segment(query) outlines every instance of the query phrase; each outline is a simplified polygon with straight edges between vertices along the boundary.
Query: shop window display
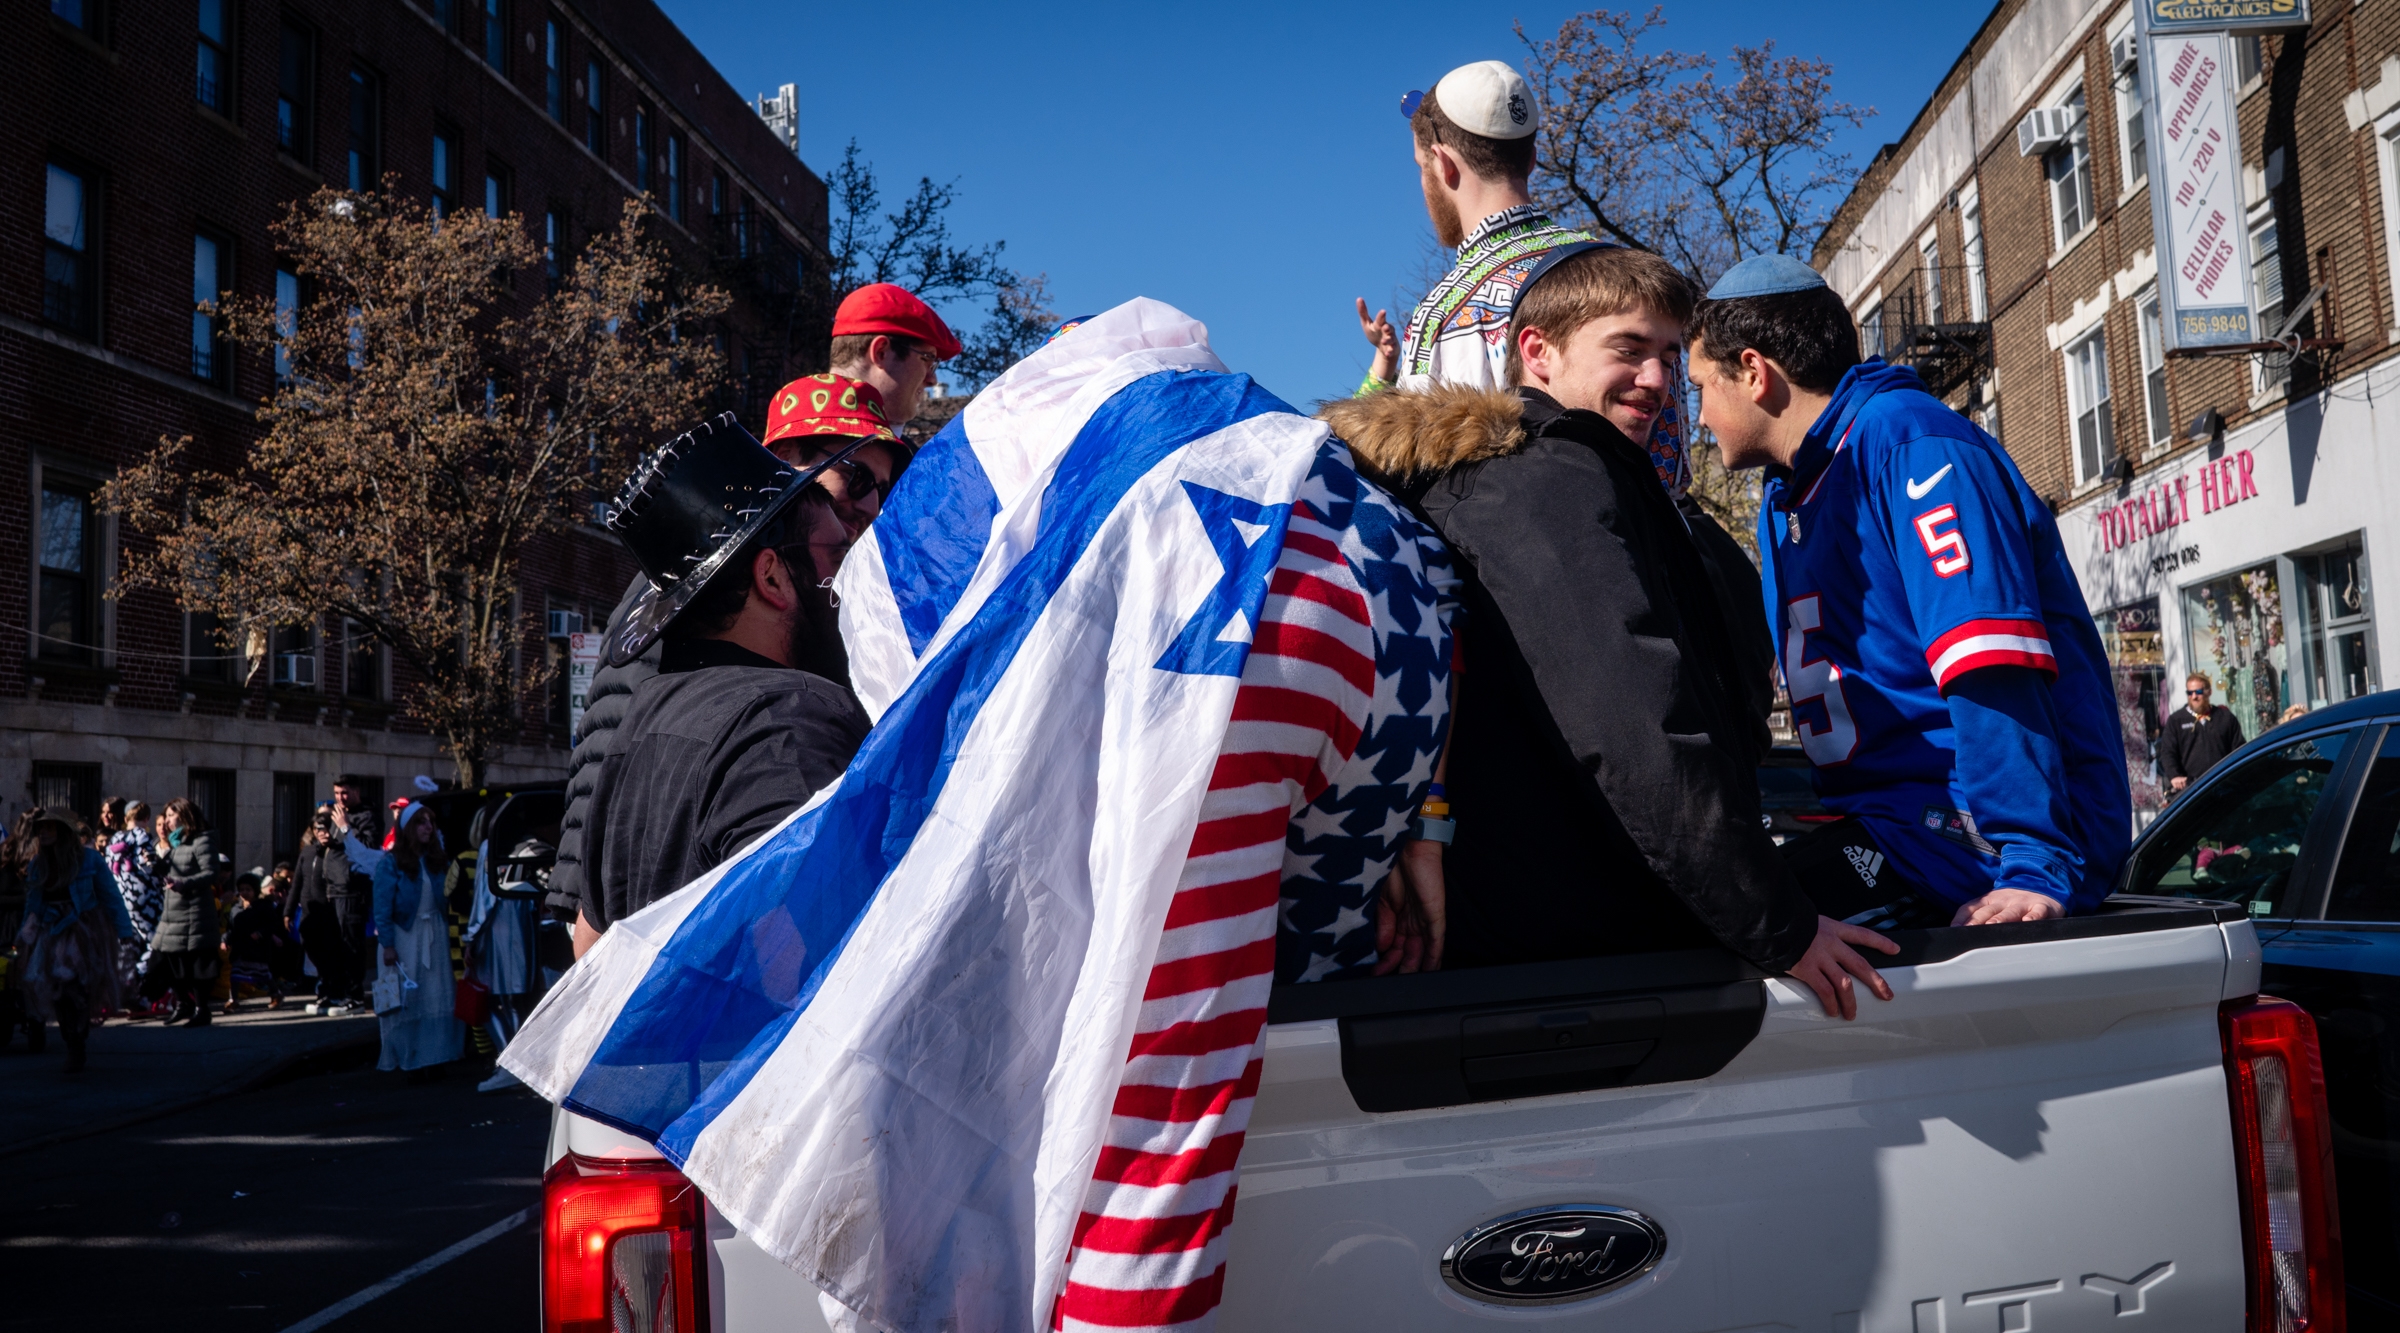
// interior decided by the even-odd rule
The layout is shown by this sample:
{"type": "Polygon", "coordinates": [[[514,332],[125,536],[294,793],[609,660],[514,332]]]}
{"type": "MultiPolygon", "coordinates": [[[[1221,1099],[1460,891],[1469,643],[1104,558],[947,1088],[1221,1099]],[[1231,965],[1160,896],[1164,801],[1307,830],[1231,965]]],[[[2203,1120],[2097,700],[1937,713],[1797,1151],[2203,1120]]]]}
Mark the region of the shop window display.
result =
{"type": "Polygon", "coordinates": [[[2183,592],[2183,611],[2191,668],[2205,675],[2217,686],[2219,702],[2232,711],[2245,736],[2256,736],[2275,725],[2286,701],[2284,678],[2287,658],[2282,601],[2275,564],[2269,563],[2187,587],[2183,592]]]}
{"type": "Polygon", "coordinates": [[[2292,556],[2296,597],[2295,616],[2303,651],[2302,676],[2293,693],[2305,690],[2307,704],[2313,709],[2373,692],[2378,688],[2371,647],[2372,609],[2362,542],[2355,536],[2334,549],[2292,556]]]}
{"type": "Polygon", "coordinates": [[[2166,716],[2163,647],[2160,630],[2160,609],[2156,597],[2094,615],[2114,681],[2134,808],[2139,819],[2162,808],[2165,802],[2156,761],[2156,744],[2166,716]]]}

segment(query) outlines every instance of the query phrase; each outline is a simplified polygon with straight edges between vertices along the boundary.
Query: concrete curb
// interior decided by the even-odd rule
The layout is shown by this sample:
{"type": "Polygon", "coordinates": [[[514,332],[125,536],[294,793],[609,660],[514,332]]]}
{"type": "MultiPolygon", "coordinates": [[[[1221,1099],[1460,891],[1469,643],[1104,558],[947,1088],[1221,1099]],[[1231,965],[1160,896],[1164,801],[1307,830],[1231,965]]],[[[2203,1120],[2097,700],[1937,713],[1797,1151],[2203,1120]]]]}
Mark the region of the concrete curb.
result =
{"type": "Polygon", "coordinates": [[[92,1122],[20,1143],[0,1145],[0,1160],[74,1140],[115,1131],[260,1088],[305,1061],[355,1048],[373,1046],[380,1042],[380,1030],[371,1026],[363,1031],[351,1033],[289,1053],[268,1066],[187,1097],[163,1102],[115,1118],[92,1122]]]}

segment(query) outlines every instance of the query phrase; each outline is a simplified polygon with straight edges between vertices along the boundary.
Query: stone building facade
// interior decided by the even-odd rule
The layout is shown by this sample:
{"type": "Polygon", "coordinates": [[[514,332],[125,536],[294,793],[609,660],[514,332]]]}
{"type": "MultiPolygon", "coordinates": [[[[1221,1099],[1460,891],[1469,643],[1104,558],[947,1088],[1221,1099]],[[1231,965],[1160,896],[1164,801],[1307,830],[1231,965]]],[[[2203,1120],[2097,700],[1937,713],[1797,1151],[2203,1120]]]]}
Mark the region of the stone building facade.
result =
{"type": "Polygon", "coordinates": [[[1993,431],[2054,510],[2115,668],[2138,809],[2160,805],[2152,745],[2188,671],[2207,675],[2251,736],[2295,705],[2313,707],[2381,688],[2380,660],[2400,651],[2400,606],[2378,616],[2372,574],[2400,557],[2400,454],[2380,446],[2400,425],[2392,393],[2400,331],[2394,260],[2400,234],[2400,0],[2319,0],[2312,27],[2234,39],[2244,260],[2252,269],[2254,327],[2324,344],[2291,354],[2163,355],[2131,5],[2113,0],[2001,0],[1901,137],[1871,162],[1817,248],[1815,264],[1855,310],[1868,351],[1916,363],[1933,389],[1993,431]],[[2021,140],[2019,126],[2045,108],[2057,114],[2021,140]]]}
{"type": "MultiPolygon", "coordinates": [[[[0,157],[0,812],[12,817],[30,801],[94,808],[103,795],[196,799],[247,868],[286,853],[337,773],[362,772],[398,795],[415,775],[452,776],[438,745],[402,712],[412,682],[403,664],[341,623],[289,627],[228,654],[194,618],[160,595],[107,596],[129,540],[95,500],[97,487],[164,437],[190,436],[202,464],[230,466],[253,437],[253,406],[272,391],[272,364],[222,345],[193,304],[216,290],[272,298],[297,281],[279,270],[268,227],[286,206],[320,187],[373,188],[390,173],[402,193],[515,214],[559,255],[614,223],[623,200],[646,190],[678,264],[734,293],[735,308],[714,333],[739,376],[727,402],[754,419],[774,383],[821,363],[825,233],[826,188],[792,151],[795,105],[786,99],[773,128],[648,0],[48,0],[0,12],[0,157]]],[[[562,652],[551,631],[604,618],[634,570],[613,538],[587,528],[524,552],[521,653],[531,662],[562,652]]],[[[491,778],[508,782],[564,773],[564,692],[493,759],[491,778]]],[[[538,299],[546,274],[519,274],[519,300],[538,299]]]]}

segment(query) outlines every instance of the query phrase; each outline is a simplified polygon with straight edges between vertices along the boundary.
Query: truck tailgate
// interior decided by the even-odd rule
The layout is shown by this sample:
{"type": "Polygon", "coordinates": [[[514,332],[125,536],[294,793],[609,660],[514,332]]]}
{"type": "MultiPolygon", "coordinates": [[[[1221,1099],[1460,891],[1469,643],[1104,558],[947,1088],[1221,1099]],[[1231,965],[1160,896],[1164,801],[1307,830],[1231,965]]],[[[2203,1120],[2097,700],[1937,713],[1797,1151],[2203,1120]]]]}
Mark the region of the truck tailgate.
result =
{"type": "MultiPolygon", "coordinates": [[[[1220,1327],[1415,1330],[1541,1323],[1678,1333],[1760,1328],[1916,1333],[1968,1330],[2241,1329],[2244,1303],[2236,1175],[2217,1016],[2221,1000],[2256,990],[2257,948],[2250,926],[2177,911],[2173,928],[2006,944],[1886,969],[1895,1000],[1862,999],[1857,1023],[1828,1020],[1800,987],[1768,979],[1758,1034],[1707,1078],[1373,1114],[1361,1111],[1344,1074],[1343,1018],[1273,1024],[1245,1152],[1220,1327]],[[1455,1288],[1443,1276],[1444,1250],[1484,1224],[1521,1211],[1585,1205],[1633,1210],[1664,1232],[1656,1263],[1601,1292],[1535,1306],[1455,1288]]],[[[1509,1293],[1533,1293],[1545,1276],[1525,1264],[1509,1293]]],[[[2002,943],[2007,936],[1943,930],[1922,937],[2002,943]]],[[[1538,1236],[1515,1253],[1541,1258],[1538,1236]]]]}

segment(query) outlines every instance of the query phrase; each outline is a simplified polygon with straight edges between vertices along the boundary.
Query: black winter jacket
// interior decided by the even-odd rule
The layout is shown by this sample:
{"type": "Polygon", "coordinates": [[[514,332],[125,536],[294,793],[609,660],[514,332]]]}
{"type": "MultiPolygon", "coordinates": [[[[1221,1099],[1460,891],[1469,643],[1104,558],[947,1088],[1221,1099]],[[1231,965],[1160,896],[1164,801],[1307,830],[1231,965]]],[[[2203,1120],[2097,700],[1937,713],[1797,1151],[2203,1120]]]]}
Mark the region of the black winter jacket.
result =
{"type": "MultiPolygon", "coordinates": [[[[565,811],[548,890],[549,903],[567,909],[582,900],[585,886],[585,825],[594,786],[636,689],[658,673],[663,639],[654,642],[641,657],[623,667],[602,666],[594,674],[587,694],[585,709],[570,757],[565,811]]],[[[607,628],[613,631],[638,597],[651,586],[645,576],[637,574],[610,615],[607,628]]]]}
{"type": "Polygon", "coordinates": [[[1817,914],[1761,826],[1755,771],[1765,737],[1753,710],[1757,654],[1730,621],[1702,552],[1643,451],[1597,413],[1563,410],[1545,395],[1444,387],[1421,393],[1389,392],[1329,405],[1324,413],[1361,462],[1409,501],[1461,557],[1464,656],[1447,780],[1458,832],[1446,859],[1450,892],[1447,966],[1466,967],[1708,945],[1712,940],[1770,971],[1788,971],[1814,939],[1817,914]]]}

